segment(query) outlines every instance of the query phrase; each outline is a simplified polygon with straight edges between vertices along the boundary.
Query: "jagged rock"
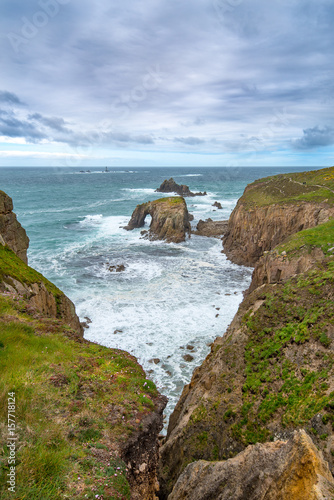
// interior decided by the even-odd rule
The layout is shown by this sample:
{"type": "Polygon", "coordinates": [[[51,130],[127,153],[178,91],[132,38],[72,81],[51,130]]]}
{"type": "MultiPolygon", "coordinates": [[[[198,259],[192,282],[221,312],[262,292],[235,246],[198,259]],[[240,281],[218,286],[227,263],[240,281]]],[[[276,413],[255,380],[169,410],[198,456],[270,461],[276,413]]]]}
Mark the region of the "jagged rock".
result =
{"type": "Polygon", "coordinates": [[[250,446],[237,456],[226,461],[216,462],[199,461],[189,464],[178,480],[168,500],[287,500],[329,500],[334,498],[334,480],[327,463],[305,431],[295,431],[293,438],[288,441],[277,441],[273,443],[258,444],[250,446]]]}
{"type": "Polygon", "coordinates": [[[196,230],[194,234],[202,236],[213,237],[219,238],[223,236],[227,230],[228,225],[228,221],[214,221],[209,217],[206,221],[200,220],[197,225],[196,230]]]}
{"type": "Polygon", "coordinates": [[[189,216],[186,203],[184,199],[180,197],[171,197],[159,199],[154,201],[141,204],[136,207],[128,224],[124,229],[131,230],[135,228],[139,228],[144,226],[146,216],[151,215],[152,219],[147,237],[151,240],[165,240],[168,242],[180,243],[179,242],[185,241],[187,232],[190,235],[191,230],[189,220],[189,216]]]}
{"type": "Polygon", "coordinates": [[[13,203],[11,198],[7,194],[0,190],[0,244],[6,245],[22,260],[27,264],[27,251],[29,244],[29,239],[20,223],[17,221],[15,213],[12,212],[13,208],[13,203]]]}
{"type": "Polygon", "coordinates": [[[107,269],[111,272],[117,272],[117,273],[125,271],[125,266],[124,264],[112,265],[107,264],[107,269]]]}
{"type": "Polygon", "coordinates": [[[222,206],[220,202],[217,201],[216,200],[212,206],[217,208],[218,209],[222,209],[222,206]]]}
{"type": "Polygon", "coordinates": [[[173,178],[168,179],[170,180],[165,179],[158,189],[156,189],[156,193],[157,192],[171,193],[174,192],[183,197],[203,196],[207,195],[206,190],[204,193],[200,192],[195,193],[191,192],[188,186],[184,185],[179,185],[175,182],[173,178]]]}

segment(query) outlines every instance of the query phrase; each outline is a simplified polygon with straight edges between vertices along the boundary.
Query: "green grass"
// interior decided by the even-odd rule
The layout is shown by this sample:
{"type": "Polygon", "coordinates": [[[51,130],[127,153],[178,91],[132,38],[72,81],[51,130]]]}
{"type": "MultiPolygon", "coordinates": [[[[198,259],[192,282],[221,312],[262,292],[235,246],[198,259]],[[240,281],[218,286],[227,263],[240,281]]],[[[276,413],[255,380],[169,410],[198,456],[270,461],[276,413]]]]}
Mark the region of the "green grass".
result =
{"type": "Polygon", "coordinates": [[[334,252],[329,253],[328,250],[334,247],[334,218],[326,223],[316,226],[316,227],[304,230],[297,233],[288,238],[285,242],[275,248],[275,251],[282,253],[284,250],[288,254],[300,253],[301,248],[310,252],[315,247],[321,248],[325,255],[331,254],[334,255],[334,252]]]}
{"type": "Polygon", "coordinates": [[[56,298],[65,295],[56,286],[35,270],[27,265],[11,250],[6,246],[0,245],[0,283],[6,275],[7,276],[28,285],[35,283],[44,283],[47,290],[53,294],[56,298]]]}
{"type": "Polygon", "coordinates": [[[58,320],[32,318],[20,312],[20,304],[11,298],[0,294],[0,336],[1,340],[0,357],[0,448],[2,456],[0,471],[0,496],[2,500],[24,500],[92,499],[99,494],[105,499],[130,499],[130,488],[126,476],[126,467],[117,455],[117,451],[130,436],[139,429],[141,421],[153,408],[157,391],[153,383],[147,380],[142,369],[131,355],[120,350],[110,349],[83,341],[76,341],[66,337],[68,329],[58,320]],[[16,470],[17,476],[16,494],[7,490],[8,454],[6,427],[8,393],[15,391],[16,405],[16,430],[18,441],[16,470]],[[106,450],[115,450],[113,458],[106,450]]]}
{"type": "Polygon", "coordinates": [[[329,204],[334,204],[334,167],[308,172],[286,174],[282,174],[261,179],[254,182],[247,187],[240,201],[247,209],[275,204],[302,203],[303,202],[321,202],[325,201],[329,204]]]}

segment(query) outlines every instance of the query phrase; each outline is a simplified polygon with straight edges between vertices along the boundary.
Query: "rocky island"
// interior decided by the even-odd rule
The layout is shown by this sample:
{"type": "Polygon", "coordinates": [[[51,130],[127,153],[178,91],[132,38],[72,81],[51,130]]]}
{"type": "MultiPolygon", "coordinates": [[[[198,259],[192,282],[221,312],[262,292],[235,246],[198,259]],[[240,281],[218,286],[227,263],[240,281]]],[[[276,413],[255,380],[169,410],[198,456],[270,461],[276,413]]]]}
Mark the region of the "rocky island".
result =
{"type": "Polygon", "coordinates": [[[183,197],[205,196],[207,195],[206,191],[202,193],[203,192],[199,192],[195,193],[191,192],[188,186],[184,185],[179,185],[175,182],[173,178],[168,179],[170,180],[165,179],[158,189],[156,189],[156,192],[171,193],[175,193],[183,197]]]}
{"type": "Polygon", "coordinates": [[[149,230],[147,236],[151,241],[158,240],[164,240],[169,243],[173,242],[177,243],[185,241],[187,233],[190,237],[191,230],[190,223],[190,217],[185,200],[181,197],[168,197],[145,203],[138,205],[134,211],[128,224],[124,229],[129,230],[144,227],[146,216],[150,215],[152,218],[149,230]]]}
{"type": "Polygon", "coordinates": [[[334,498],[334,436],[334,316],[334,222],[330,219],[334,209],[334,167],[313,172],[280,176],[259,180],[247,187],[230,218],[224,248],[228,256],[238,264],[255,265],[252,284],[227,332],[213,343],[211,352],[201,366],[195,369],[191,382],[186,386],[170,419],[167,436],[161,450],[160,469],[160,499],[168,499],[266,499],[297,500],[334,498]]]}

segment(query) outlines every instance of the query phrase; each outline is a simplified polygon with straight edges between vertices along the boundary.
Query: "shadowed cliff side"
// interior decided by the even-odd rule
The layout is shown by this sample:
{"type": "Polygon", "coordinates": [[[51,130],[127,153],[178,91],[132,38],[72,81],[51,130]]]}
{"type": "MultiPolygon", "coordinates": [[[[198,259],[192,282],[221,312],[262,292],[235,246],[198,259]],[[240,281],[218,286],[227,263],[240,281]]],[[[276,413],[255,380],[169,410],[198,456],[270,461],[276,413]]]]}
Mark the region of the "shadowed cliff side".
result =
{"type": "Polygon", "coordinates": [[[168,197],[141,204],[136,207],[128,224],[124,229],[128,230],[143,227],[145,223],[145,219],[147,215],[151,215],[152,219],[148,233],[148,237],[151,241],[156,240],[165,240],[169,243],[172,242],[177,243],[185,241],[187,232],[190,237],[191,228],[189,222],[190,218],[185,200],[181,197],[168,197]]]}
{"type": "Polygon", "coordinates": [[[7,194],[0,190],[0,244],[6,245],[16,253],[20,259],[27,263],[27,251],[29,244],[29,239],[26,234],[26,232],[16,218],[16,215],[12,212],[13,208],[13,203],[11,198],[7,194]]]}
{"type": "Polygon", "coordinates": [[[310,228],[326,222],[334,215],[334,167],[310,172],[279,175],[258,180],[246,187],[244,194],[239,200],[229,219],[228,228],[223,240],[224,250],[229,259],[238,264],[253,266],[265,251],[269,251],[282,242],[286,237],[304,229],[310,228]]]}

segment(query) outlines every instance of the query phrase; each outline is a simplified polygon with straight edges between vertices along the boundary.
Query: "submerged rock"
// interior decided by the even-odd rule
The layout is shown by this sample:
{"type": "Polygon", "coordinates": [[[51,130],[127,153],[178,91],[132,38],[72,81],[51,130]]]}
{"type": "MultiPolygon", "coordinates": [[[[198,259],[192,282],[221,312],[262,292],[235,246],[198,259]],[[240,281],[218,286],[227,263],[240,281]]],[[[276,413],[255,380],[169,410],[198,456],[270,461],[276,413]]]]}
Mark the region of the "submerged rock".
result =
{"type": "Polygon", "coordinates": [[[209,499],[222,500],[323,500],[333,498],[334,482],[327,463],[305,431],[295,431],[293,438],[288,441],[278,441],[271,443],[251,445],[235,457],[226,461],[212,462],[202,460],[189,464],[178,480],[167,500],[205,500],[209,499]]]}
{"type": "Polygon", "coordinates": [[[181,197],[168,197],[141,204],[136,207],[128,224],[124,229],[128,230],[143,227],[145,223],[145,219],[147,215],[151,215],[152,219],[149,231],[145,237],[151,240],[165,240],[169,242],[179,243],[185,241],[187,232],[190,236],[191,229],[189,221],[189,216],[185,200],[181,197]]]}
{"type": "Polygon", "coordinates": [[[184,185],[179,185],[175,182],[173,178],[168,179],[170,180],[165,179],[158,189],[156,189],[156,192],[160,192],[169,193],[175,192],[176,193],[183,197],[203,196],[207,195],[206,190],[204,193],[200,192],[195,193],[191,192],[188,186],[184,185]]]}

